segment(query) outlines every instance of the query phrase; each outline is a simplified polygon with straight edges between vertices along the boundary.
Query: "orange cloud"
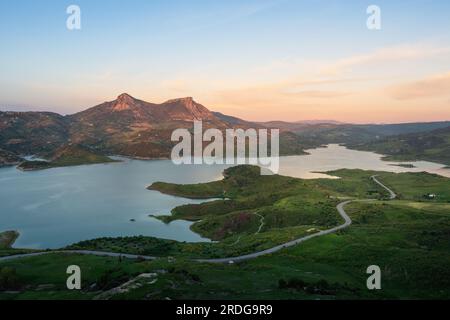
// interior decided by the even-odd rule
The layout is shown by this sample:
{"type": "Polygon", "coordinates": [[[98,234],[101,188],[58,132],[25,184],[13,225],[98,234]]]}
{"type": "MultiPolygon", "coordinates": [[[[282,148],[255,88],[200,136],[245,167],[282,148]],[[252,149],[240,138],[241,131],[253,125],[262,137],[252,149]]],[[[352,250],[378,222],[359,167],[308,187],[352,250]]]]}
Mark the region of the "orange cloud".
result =
{"type": "Polygon", "coordinates": [[[421,80],[400,85],[395,86],[388,88],[388,92],[390,96],[396,99],[401,100],[413,99],[422,98],[431,98],[445,96],[450,96],[450,72],[445,74],[432,76],[421,80]]]}

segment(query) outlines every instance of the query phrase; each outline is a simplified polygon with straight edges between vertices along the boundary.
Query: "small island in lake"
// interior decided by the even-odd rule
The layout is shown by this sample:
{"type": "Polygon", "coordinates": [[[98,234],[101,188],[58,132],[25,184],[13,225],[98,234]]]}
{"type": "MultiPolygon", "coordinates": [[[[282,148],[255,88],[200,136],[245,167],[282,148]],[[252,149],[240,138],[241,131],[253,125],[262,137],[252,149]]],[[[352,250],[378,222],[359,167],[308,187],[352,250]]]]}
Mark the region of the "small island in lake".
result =
{"type": "Polygon", "coordinates": [[[391,164],[391,166],[396,166],[406,168],[416,168],[416,166],[412,164],[406,163],[401,163],[399,164],[391,164]]]}

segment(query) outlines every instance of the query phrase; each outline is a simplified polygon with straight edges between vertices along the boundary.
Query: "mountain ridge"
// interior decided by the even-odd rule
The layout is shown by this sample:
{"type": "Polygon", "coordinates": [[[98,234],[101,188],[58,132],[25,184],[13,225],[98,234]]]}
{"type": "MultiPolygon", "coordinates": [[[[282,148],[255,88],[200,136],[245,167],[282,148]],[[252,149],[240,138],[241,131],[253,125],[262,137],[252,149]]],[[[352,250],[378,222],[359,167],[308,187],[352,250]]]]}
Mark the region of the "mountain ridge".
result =
{"type": "Polygon", "coordinates": [[[215,128],[223,131],[229,128],[280,129],[280,155],[294,155],[305,154],[304,150],[331,143],[340,143],[363,148],[363,144],[392,135],[419,132],[426,132],[436,129],[450,127],[450,122],[413,123],[380,125],[360,125],[341,123],[330,120],[320,120],[289,122],[283,121],[254,122],[212,111],[190,97],[170,99],[161,103],[151,103],[136,98],[127,93],[122,93],[113,100],[104,102],[71,115],[62,115],[52,112],[24,111],[0,111],[0,147],[10,160],[12,155],[50,155],[61,146],[73,144],[83,146],[95,152],[106,155],[110,154],[149,159],[168,158],[174,144],[171,140],[172,131],[179,128],[191,130],[193,126],[193,121],[202,120],[204,129],[215,128]]]}
{"type": "MultiPolygon", "coordinates": [[[[174,144],[171,140],[171,135],[174,130],[179,128],[192,129],[194,120],[202,120],[204,129],[213,128],[221,130],[232,128],[264,128],[255,123],[213,112],[190,97],[171,99],[161,103],[152,103],[137,99],[126,93],[122,93],[114,100],[104,102],[82,111],[69,115],[64,116],[56,113],[42,112],[0,112],[0,148],[17,155],[27,155],[31,154],[51,156],[59,147],[69,144],[84,146],[94,151],[103,153],[150,159],[158,158],[168,158],[174,144]]],[[[295,134],[283,134],[281,141],[286,141],[284,146],[280,148],[283,154],[303,154],[299,139],[295,134]]]]}

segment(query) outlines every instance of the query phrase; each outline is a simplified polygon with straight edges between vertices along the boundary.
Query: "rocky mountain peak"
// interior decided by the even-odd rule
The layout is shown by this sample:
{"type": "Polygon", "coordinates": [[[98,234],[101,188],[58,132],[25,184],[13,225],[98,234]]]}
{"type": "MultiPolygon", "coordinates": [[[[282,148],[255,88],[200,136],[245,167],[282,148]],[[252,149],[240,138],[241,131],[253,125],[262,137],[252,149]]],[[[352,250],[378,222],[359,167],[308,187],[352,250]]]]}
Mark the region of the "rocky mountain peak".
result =
{"type": "Polygon", "coordinates": [[[126,93],[122,93],[124,94],[119,95],[116,100],[114,104],[113,109],[115,111],[121,111],[130,109],[136,102],[136,99],[134,98],[130,95],[126,93]]]}
{"type": "Polygon", "coordinates": [[[133,101],[136,99],[127,93],[123,93],[121,94],[117,97],[117,100],[122,101],[133,101]]]}
{"type": "Polygon", "coordinates": [[[215,119],[214,115],[205,107],[197,102],[191,97],[185,97],[183,98],[171,99],[162,104],[162,105],[166,107],[167,112],[173,119],[190,121],[191,120],[200,120],[215,119]]]}
{"type": "Polygon", "coordinates": [[[167,104],[178,103],[186,105],[192,105],[196,103],[192,97],[182,97],[184,98],[179,98],[173,99],[166,101],[167,104]]]}

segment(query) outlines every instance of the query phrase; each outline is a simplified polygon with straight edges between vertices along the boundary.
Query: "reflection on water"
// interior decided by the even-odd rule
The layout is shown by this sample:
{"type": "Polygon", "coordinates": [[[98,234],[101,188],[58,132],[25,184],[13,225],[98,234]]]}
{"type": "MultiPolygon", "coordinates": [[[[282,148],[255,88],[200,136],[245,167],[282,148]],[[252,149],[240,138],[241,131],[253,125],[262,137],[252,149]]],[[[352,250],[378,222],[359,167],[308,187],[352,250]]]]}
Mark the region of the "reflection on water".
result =
{"type": "MultiPolygon", "coordinates": [[[[175,166],[168,160],[147,161],[124,159],[122,163],[117,163],[60,168],[31,172],[22,172],[10,167],[0,169],[0,230],[18,230],[21,234],[15,247],[57,248],[82,240],[108,236],[144,235],[190,242],[207,241],[189,229],[191,222],[176,221],[168,225],[148,216],[169,213],[172,208],[182,204],[203,202],[199,200],[191,200],[164,195],[154,191],[146,190],[146,186],[156,181],[162,181],[180,183],[197,183],[220,179],[221,173],[227,166],[223,165],[208,166],[204,165],[175,166]]],[[[441,165],[424,161],[407,163],[415,164],[416,168],[406,168],[390,165],[393,163],[381,161],[381,156],[370,152],[353,151],[337,145],[331,145],[326,148],[310,150],[311,155],[303,156],[282,157],[280,174],[304,178],[330,177],[321,173],[315,173],[344,168],[353,168],[397,172],[415,172],[426,171],[450,177],[450,171],[441,165]]]]}
{"type": "Polygon", "coordinates": [[[371,152],[367,152],[347,149],[343,146],[333,144],[323,148],[314,149],[306,151],[311,155],[285,157],[281,158],[280,174],[309,179],[330,177],[319,172],[325,172],[344,168],[394,172],[426,172],[438,174],[443,176],[450,177],[450,169],[444,169],[445,165],[425,161],[389,162],[380,160],[384,156],[371,152]],[[397,166],[400,164],[412,164],[415,168],[408,168],[397,166]]]}

